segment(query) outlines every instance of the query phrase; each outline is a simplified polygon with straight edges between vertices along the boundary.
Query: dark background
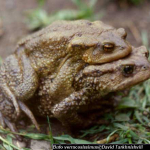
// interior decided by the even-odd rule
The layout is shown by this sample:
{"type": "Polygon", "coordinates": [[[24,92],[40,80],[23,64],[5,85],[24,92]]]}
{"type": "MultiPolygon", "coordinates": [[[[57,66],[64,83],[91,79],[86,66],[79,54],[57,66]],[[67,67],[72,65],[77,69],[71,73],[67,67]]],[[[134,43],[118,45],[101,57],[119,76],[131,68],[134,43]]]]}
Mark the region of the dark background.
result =
{"type": "MultiPolygon", "coordinates": [[[[141,4],[137,5],[128,4],[124,2],[119,3],[117,0],[98,0],[98,1],[95,8],[95,12],[103,11],[104,15],[101,20],[108,24],[109,24],[117,28],[119,27],[123,27],[127,30],[128,34],[128,39],[130,43],[136,46],[140,46],[142,44],[141,39],[141,31],[146,30],[149,36],[150,30],[150,2],[147,1],[141,4]]],[[[3,25],[4,34],[0,38],[0,55],[3,59],[4,58],[14,51],[17,41],[23,37],[29,34],[29,31],[26,24],[25,23],[25,13],[27,10],[34,9],[37,7],[37,0],[0,0],[0,17],[2,21],[3,25]]],[[[63,9],[72,8],[76,9],[76,6],[70,1],[72,0],[47,0],[46,3],[43,8],[49,13],[63,9]]]]}

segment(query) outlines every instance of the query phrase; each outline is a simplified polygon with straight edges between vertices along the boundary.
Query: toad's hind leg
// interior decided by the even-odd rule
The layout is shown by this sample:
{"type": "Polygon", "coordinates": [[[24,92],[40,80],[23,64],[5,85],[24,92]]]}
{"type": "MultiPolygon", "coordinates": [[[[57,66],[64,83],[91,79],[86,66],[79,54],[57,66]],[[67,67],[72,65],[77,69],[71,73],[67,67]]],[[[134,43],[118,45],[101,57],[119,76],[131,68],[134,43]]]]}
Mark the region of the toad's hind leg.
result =
{"type": "Polygon", "coordinates": [[[20,50],[14,54],[6,58],[0,69],[0,112],[1,110],[0,124],[4,126],[4,123],[8,126],[8,122],[6,123],[5,119],[9,120],[10,124],[15,121],[20,117],[22,113],[20,112],[25,112],[35,125],[38,129],[38,126],[31,111],[22,103],[30,99],[34,94],[37,88],[38,84],[38,78],[36,73],[32,67],[29,59],[22,48],[22,50],[20,50]]]}

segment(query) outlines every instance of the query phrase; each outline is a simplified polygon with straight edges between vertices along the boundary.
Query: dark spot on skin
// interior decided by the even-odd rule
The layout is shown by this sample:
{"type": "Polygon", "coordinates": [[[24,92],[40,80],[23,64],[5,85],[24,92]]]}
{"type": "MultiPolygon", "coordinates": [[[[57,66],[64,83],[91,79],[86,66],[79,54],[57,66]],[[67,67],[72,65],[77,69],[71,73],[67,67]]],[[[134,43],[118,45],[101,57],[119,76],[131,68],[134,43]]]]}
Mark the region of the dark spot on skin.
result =
{"type": "Polygon", "coordinates": [[[94,73],[96,73],[101,74],[102,72],[98,70],[95,70],[94,73]]]}
{"type": "Polygon", "coordinates": [[[57,28],[53,28],[55,29],[52,29],[52,31],[57,31],[57,28]]]}
{"type": "Polygon", "coordinates": [[[54,79],[55,78],[51,78],[50,80],[52,84],[54,80],[54,79]]]}
{"type": "Polygon", "coordinates": [[[87,22],[87,25],[91,26],[93,24],[91,22],[87,22]]]}
{"type": "Polygon", "coordinates": [[[83,48],[85,49],[89,49],[91,46],[84,45],[83,48]]]}
{"type": "Polygon", "coordinates": [[[99,43],[97,43],[97,47],[100,47],[102,45],[99,43]]]}
{"type": "Polygon", "coordinates": [[[90,65],[87,63],[83,66],[86,67],[90,65]]]}
{"type": "Polygon", "coordinates": [[[76,47],[77,48],[81,47],[81,45],[77,44],[72,44],[72,47],[76,47]]]}
{"type": "Polygon", "coordinates": [[[82,33],[77,33],[77,36],[80,37],[82,36],[82,33]]]}
{"type": "Polygon", "coordinates": [[[121,50],[125,49],[125,47],[121,46],[120,49],[121,50]]]}

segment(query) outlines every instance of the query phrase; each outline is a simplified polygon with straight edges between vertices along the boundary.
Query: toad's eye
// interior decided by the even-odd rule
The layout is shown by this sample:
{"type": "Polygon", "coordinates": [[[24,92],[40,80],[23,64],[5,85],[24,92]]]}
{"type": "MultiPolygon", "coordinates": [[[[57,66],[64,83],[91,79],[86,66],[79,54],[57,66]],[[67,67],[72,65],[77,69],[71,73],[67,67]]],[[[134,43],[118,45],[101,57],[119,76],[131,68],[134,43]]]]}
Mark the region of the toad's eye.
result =
{"type": "Polygon", "coordinates": [[[123,66],[123,74],[124,76],[128,76],[132,74],[133,74],[134,69],[134,65],[125,65],[127,66],[123,66]]]}
{"type": "Polygon", "coordinates": [[[103,44],[103,50],[106,52],[112,52],[113,51],[115,46],[114,43],[107,43],[109,42],[103,44]]]}

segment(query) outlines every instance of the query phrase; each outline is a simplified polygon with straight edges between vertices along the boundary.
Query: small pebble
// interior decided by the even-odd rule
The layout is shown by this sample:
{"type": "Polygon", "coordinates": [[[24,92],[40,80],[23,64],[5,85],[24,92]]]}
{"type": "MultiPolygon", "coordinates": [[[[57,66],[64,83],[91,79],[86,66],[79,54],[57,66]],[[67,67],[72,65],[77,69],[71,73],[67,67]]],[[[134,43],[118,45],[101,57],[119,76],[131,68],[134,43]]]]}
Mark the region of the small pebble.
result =
{"type": "Polygon", "coordinates": [[[21,142],[17,140],[14,140],[13,138],[13,144],[19,148],[26,148],[26,143],[25,142],[21,142]]]}
{"type": "Polygon", "coordinates": [[[31,142],[30,146],[31,150],[51,150],[50,142],[46,141],[35,140],[31,140],[31,142]]]}

